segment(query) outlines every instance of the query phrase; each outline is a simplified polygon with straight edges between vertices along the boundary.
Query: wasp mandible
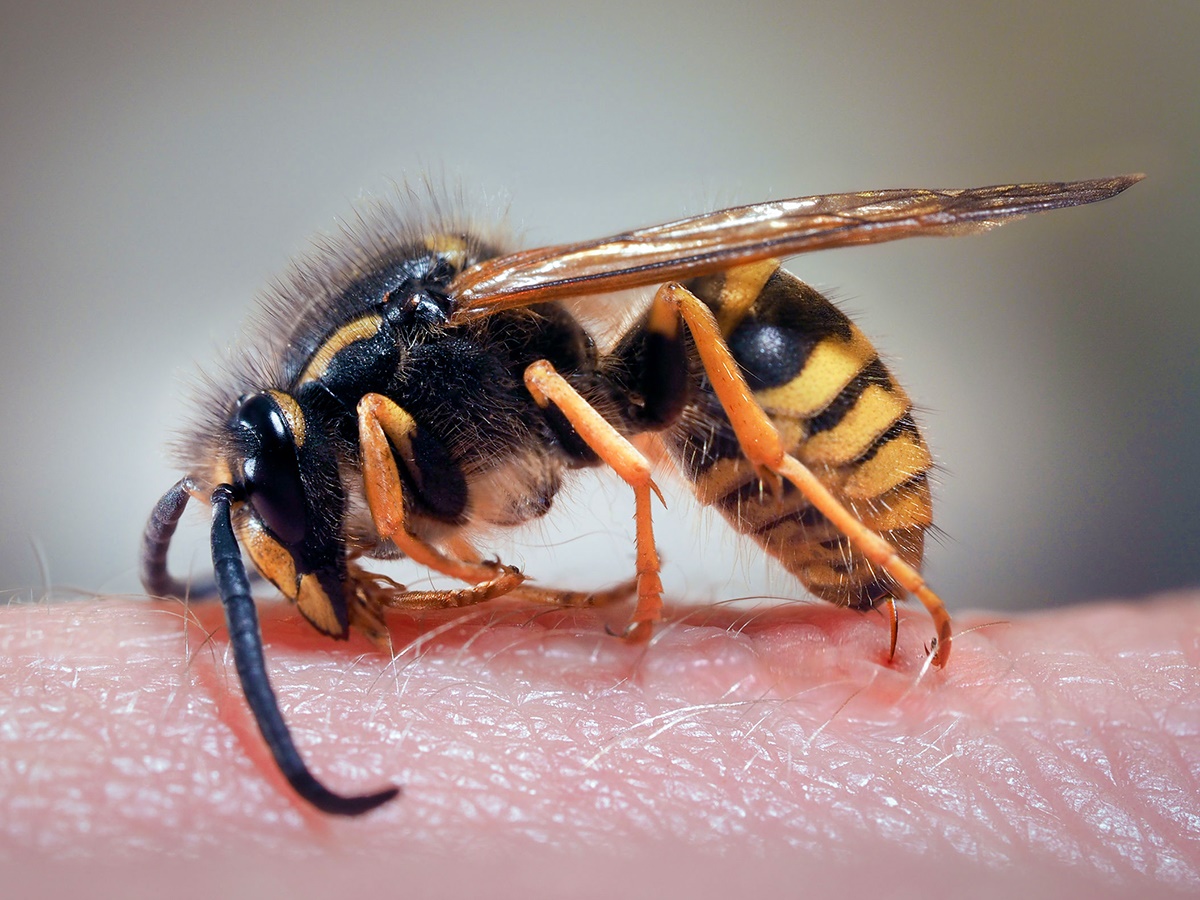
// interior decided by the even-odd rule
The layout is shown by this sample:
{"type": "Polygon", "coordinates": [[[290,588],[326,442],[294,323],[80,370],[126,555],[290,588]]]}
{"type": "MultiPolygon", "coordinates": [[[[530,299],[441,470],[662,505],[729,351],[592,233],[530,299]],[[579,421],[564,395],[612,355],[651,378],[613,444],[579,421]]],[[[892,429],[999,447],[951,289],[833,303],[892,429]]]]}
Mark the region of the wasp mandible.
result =
{"type": "Polygon", "coordinates": [[[329,813],[359,815],[396,796],[398,787],[349,798],[330,791],[311,774],[294,745],[266,672],[260,631],[243,554],[324,634],[344,640],[353,626],[379,643],[386,636],[383,607],[461,606],[515,591],[545,602],[579,602],[579,594],[533,588],[516,568],[483,557],[475,536],[497,526],[516,526],[547,513],[564,479],[577,469],[610,466],[634,491],[636,517],[636,606],[625,638],[644,641],[662,614],[662,587],[651,519],[657,488],[643,446],[672,461],[703,504],[713,506],[822,599],[863,610],[890,603],[895,650],[895,599],[914,594],[934,620],[933,664],[944,666],[950,651],[950,615],[918,572],[933,511],[927,477],[932,461],[905,394],[859,329],[820,293],[779,267],[783,257],[819,249],[982,230],[1022,215],[1105,200],[1141,179],[1137,175],[1068,183],[1034,183],[959,190],[893,190],[816,196],[733,208],[592,241],[516,252],[450,216],[414,224],[391,212],[301,265],[266,304],[266,324],[253,351],[236,358],[224,385],[213,389],[183,446],[185,476],[160,499],[145,529],[142,582],[153,596],[198,596],[168,573],[167,552],[180,516],[192,496],[210,505],[214,589],[223,604],[238,675],[254,717],[279,767],[302,799],[329,813]],[[604,350],[561,300],[658,285],[649,308],[604,350]],[[357,561],[404,556],[468,586],[434,591],[388,590],[357,561]]]}

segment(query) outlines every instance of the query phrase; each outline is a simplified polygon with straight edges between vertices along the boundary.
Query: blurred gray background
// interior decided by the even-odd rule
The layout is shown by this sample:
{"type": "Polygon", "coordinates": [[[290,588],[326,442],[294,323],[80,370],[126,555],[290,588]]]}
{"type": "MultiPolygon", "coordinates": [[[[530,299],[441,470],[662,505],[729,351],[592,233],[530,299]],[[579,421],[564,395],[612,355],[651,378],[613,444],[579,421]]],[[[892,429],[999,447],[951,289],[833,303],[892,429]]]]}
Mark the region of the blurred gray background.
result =
{"type": "MultiPolygon", "coordinates": [[[[984,237],[899,243],[799,257],[789,268],[837,297],[877,342],[917,401],[943,473],[936,497],[946,540],[931,549],[928,573],[952,607],[1028,607],[1200,583],[1196,512],[1200,499],[1200,382],[1197,215],[1200,198],[1200,3],[1011,2],[992,6],[958,2],[510,5],[484,10],[452,3],[270,5],[52,2],[8,5],[0,22],[0,380],[0,588],[66,584],[102,591],[135,589],[139,531],[154,501],[178,476],[162,448],[184,419],[187,377],[237,333],[256,293],[364,193],[387,194],[393,182],[431,170],[504,208],[531,244],[587,238],[732,203],[845,190],[1069,179],[1145,170],[1148,180],[1113,202],[1026,220],[984,237]]],[[[632,497],[610,479],[587,477],[549,521],[499,548],[546,581],[590,586],[632,573],[632,497]]],[[[702,600],[797,588],[676,491],[659,525],[670,590],[702,600]]],[[[207,547],[199,524],[184,536],[175,565],[201,572],[207,547]]]]}

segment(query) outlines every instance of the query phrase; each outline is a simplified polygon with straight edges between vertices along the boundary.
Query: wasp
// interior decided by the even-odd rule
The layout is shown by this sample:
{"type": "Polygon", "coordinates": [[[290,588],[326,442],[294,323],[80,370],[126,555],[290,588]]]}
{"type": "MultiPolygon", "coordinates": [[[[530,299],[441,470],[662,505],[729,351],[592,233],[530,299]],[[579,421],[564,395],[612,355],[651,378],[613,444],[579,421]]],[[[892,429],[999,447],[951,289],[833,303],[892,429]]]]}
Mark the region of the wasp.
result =
{"type": "Polygon", "coordinates": [[[356,797],[333,793],[308,770],[293,741],[266,672],[261,635],[243,553],[319,632],[340,640],[357,628],[377,643],[386,642],[383,609],[463,606],[512,592],[567,605],[600,597],[534,587],[517,568],[483,556],[477,540],[498,526],[516,526],[546,514],[565,479],[580,469],[608,465],[631,487],[635,501],[636,605],[624,638],[645,641],[662,614],[660,566],[654,542],[652,458],[672,461],[702,504],[714,507],[821,599],[860,610],[890,603],[894,651],[897,599],[915,595],[933,618],[932,664],[946,665],[952,630],[944,604],[919,574],[926,533],[933,521],[928,475],[932,461],[906,395],[857,326],[821,294],[779,266],[783,257],[825,248],[979,231],[1022,215],[1105,200],[1141,179],[1133,177],[946,190],[893,190],[823,195],[743,206],[581,243],[521,251],[445,215],[415,226],[393,211],[317,253],[267,300],[260,344],[237,357],[182,445],[186,474],[158,501],[144,532],[141,576],[148,594],[179,598],[201,594],[169,574],[166,554],[190,497],[211,506],[212,589],[222,601],[240,685],[274,760],[300,797],[328,814],[361,815],[398,795],[396,786],[356,797]],[[603,348],[579,317],[591,296],[656,286],[650,305],[603,348]],[[359,559],[403,556],[466,585],[457,589],[408,591],[361,568],[359,559]]]}

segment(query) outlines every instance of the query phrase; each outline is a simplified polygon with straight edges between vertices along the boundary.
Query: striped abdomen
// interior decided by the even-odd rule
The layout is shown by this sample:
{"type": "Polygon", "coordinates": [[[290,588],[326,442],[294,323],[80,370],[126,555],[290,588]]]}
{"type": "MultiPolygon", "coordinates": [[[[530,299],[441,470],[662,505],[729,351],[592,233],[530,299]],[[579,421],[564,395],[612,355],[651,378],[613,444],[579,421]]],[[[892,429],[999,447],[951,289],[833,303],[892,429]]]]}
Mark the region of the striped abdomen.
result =
{"type": "MultiPolygon", "coordinates": [[[[780,433],[788,453],[807,465],[856,517],[888,540],[907,563],[919,568],[932,512],[927,473],[932,464],[928,449],[911,416],[911,401],[878,358],[875,349],[851,321],[818,292],[771,262],[691,281],[686,286],[711,308],[756,397],[780,433]]],[[[698,372],[699,385],[677,426],[664,436],[668,448],[692,483],[699,500],[718,509],[738,530],[754,538],[818,597],[839,604],[865,608],[899,592],[887,576],[867,561],[791,484],[785,482],[780,497],[762,483],[742,453],[707,379],[698,372]]]]}

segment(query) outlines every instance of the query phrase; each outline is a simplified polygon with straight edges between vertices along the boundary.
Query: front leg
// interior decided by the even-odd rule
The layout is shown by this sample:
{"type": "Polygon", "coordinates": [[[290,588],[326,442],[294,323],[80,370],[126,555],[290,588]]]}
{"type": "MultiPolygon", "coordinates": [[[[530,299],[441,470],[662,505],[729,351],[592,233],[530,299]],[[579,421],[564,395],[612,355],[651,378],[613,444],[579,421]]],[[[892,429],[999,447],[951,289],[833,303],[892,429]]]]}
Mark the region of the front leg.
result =
{"type": "Polygon", "coordinates": [[[432,570],[474,585],[490,583],[506,575],[505,584],[518,585],[524,578],[515,570],[497,563],[481,563],[454,558],[410,533],[406,527],[403,487],[393,448],[415,467],[415,456],[412,449],[418,425],[410,414],[385,395],[365,394],[358,405],[359,440],[366,497],[371,516],[380,535],[390,539],[408,557],[432,570]]]}
{"type": "Polygon", "coordinates": [[[385,575],[369,571],[352,562],[349,569],[350,587],[348,591],[349,616],[351,625],[381,651],[390,652],[392,646],[384,615],[384,609],[420,610],[460,608],[484,602],[513,592],[522,584],[523,576],[515,567],[504,567],[504,571],[493,579],[467,588],[412,591],[385,575]]]}

